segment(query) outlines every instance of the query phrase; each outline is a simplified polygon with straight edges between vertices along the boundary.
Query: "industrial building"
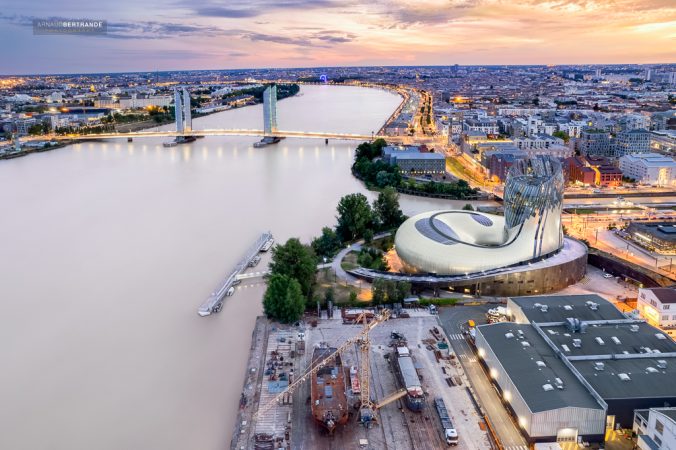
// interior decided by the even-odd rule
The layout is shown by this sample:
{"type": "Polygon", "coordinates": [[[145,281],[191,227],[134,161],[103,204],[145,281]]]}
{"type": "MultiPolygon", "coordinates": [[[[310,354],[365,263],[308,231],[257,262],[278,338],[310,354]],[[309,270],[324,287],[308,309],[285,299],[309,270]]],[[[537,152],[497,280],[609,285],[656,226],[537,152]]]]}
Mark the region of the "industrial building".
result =
{"type": "Polygon", "coordinates": [[[626,230],[632,240],[641,246],[651,251],[662,254],[669,255],[676,255],[676,223],[672,221],[650,222],[652,221],[631,221],[626,230]]]}
{"type": "Polygon", "coordinates": [[[659,408],[676,402],[676,343],[668,336],[644,321],[626,317],[608,301],[596,295],[518,297],[509,299],[506,308],[513,322],[477,326],[475,341],[478,354],[505,404],[515,418],[528,442],[603,442],[606,430],[632,427],[635,409],[659,408]]]}
{"type": "Polygon", "coordinates": [[[407,174],[440,174],[442,175],[446,173],[446,159],[443,154],[431,152],[424,146],[408,146],[404,147],[390,146],[383,147],[383,160],[388,163],[393,165],[397,165],[402,173],[407,174]]]}

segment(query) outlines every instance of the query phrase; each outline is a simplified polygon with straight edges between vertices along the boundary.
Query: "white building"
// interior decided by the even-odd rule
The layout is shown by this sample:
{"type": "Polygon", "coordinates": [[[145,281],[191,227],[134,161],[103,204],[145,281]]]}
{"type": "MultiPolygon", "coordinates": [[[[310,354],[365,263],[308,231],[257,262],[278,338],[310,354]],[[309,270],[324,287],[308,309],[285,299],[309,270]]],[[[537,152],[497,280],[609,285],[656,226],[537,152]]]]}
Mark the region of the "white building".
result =
{"type": "Polygon", "coordinates": [[[546,134],[550,135],[556,131],[558,127],[557,124],[553,123],[545,122],[542,118],[535,116],[528,116],[527,136],[533,136],[542,134],[546,134]]]}
{"type": "Polygon", "coordinates": [[[650,117],[642,114],[627,114],[622,116],[618,119],[618,123],[623,131],[629,131],[633,130],[646,129],[646,130],[650,128],[650,117]]]}
{"type": "Polygon", "coordinates": [[[63,93],[54,91],[56,92],[53,92],[45,98],[46,102],[49,103],[59,103],[63,102],[63,93]]]}
{"type": "Polygon", "coordinates": [[[642,317],[650,324],[661,329],[673,338],[676,338],[676,289],[670,288],[640,288],[637,303],[637,308],[642,317]]]}
{"type": "Polygon", "coordinates": [[[559,131],[562,131],[566,133],[571,137],[578,138],[580,137],[580,133],[587,124],[583,121],[569,121],[571,122],[559,123],[559,131]]]}
{"type": "Polygon", "coordinates": [[[151,106],[158,107],[170,106],[172,100],[171,96],[140,96],[135,93],[127,98],[120,98],[119,103],[120,109],[135,109],[146,108],[151,106]]]}
{"type": "Polygon", "coordinates": [[[625,177],[632,178],[638,182],[644,184],[667,186],[671,186],[676,184],[676,163],[672,157],[653,153],[642,153],[622,156],[619,160],[619,167],[625,177]]]}
{"type": "Polygon", "coordinates": [[[464,120],[463,125],[463,131],[468,132],[466,131],[479,132],[484,133],[488,135],[497,134],[499,133],[497,122],[493,120],[487,119],[473,119],[469,118],[464,120]]]}
{"type": "Polygon", "coordinates": [[[572,156],[572,149],[564,144],[564,140],[548,135],[543,134],[539,135],[536,135],[530,138],[518,138],[514,139],[514,145],[519,149],[524,151],[530,157],[541,155],[547,155],[558,158],[567,158],[572,156]]]}
{"type": "Polygon", "coordinates": [[[633,430],[637,435],[637,448],[641,450],[652,450],[656,449],[665,450],[672,450],[676,449],[676,408],[671,407],[667,408],[653,408],[646,410],[635,410],[633,430]]]}

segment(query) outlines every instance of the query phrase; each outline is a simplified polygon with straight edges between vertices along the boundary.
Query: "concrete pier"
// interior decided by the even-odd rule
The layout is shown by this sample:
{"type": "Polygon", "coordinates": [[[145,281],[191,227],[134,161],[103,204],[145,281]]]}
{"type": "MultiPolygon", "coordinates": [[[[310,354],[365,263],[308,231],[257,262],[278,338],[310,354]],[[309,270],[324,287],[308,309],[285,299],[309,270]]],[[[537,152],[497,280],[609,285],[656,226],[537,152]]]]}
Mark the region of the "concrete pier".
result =
{"type": "Polygon", "coordinates": [[[199,316],[207,316],[214,312],[220,311],[221,304],[227,293],[237,279],[237,276],[248,267],[249,262],[259,253],[266,243],[273,239],[271,232],[267,232],[262,234],[256,241],[247,251],[245,255],[234,268],[226,277],[216,290],[214,290],[198,309],[199,316]]]}

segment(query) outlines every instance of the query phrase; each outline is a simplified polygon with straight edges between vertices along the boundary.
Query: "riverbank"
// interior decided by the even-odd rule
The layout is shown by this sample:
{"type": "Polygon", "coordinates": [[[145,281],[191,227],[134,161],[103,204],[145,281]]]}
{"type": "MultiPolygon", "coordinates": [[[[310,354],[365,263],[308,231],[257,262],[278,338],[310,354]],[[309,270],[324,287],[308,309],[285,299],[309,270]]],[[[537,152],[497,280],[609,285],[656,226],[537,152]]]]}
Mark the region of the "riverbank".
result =
{"type": "Polygon", "coordinates": [[[0,160],[6,160],[26,156],[33,153],[38,153],[45,152],[65,147],[72,144],[75,141],[56,141],[53,143],[48,143],[48,146],[44,147],[30,147],[24,146],[18,151],[9,151],[0,153],[0,160]]]}
{"type": "MultiPolygon", "coordinates": [[[[26,156],[32,153],[44,152],[65,147],[74,143],[76,141],[59,141],[53,143],[46,147],[28,147],[25,143],[22,147],[20,151],[8,151],[0,153],[0,160],[12,159],[26,156]]],[[[175,123],[173,120],[168,120],[156,121],[151,119],[137,122],[125,123],[115,126],[115,131],[120,133],[137,132],[151,129],[175,123]]],[[[195,113],[192,117],[193,120],[230,110],[239,109],[249,106],[257,105],[263,102],[254,96],[254,100],[246,104],[235,106],[225,109],[215,109],[212,111],[200,113],[195,113]]],[[[45,141],[49,141],[52,135],[46,135],[42,136],[38,135],[29,137],[33,139],[38,140],[44,137],[45,141]]],[[[278,101],[298,96],[300,92],[300,90],[293,94],[284,96],[278,99],[278,101]]],[[[91,140],[97,140],[97,133],[91,133],[91,140]]]]}
{"type": "MultiPolygon", "coordinates": [[[[275,147],[253,149],[255,138],[247,136],[210,136],[183,147],[164,149],[163,138],[124,139],[78,142],[58,151],[0,162],[0,201],[5,207],[6,220],[0,221],[0,232],[8,238],[0,257],[0,270],[5,276],[0,292],[4,300],[0,336],[6,343],[4,375],[9,382],[0,388],[5,407],[0,415],[7,431],[0,436],[0,448],[96,448],[102,450],[125,448],[199,449],[212,450],[228,448],[237,417],[256,317],[261,315],[265,286],[259,278],[243,280],[218,314],[203,318],[194,311],[260,232],[270,228],[281,243],[294,236],[306,243],[326,225],[335,223],[335,206],[343,195],[365,190],[350,174],[353,142],[287,138],[275,147]],[[28,423],[15,411],[36,411],[28,423]],[[35,315],[35,298],[48,299],[35,315]],[[41,375],[49,365],[48,383],[41,375]]],[[[367,134],[377,129],[401,99],[382,90],[350,87],[306,86],[299,95],[278,104],[279,129],[367,134]]],[[[194,128],[260,129],[263,115],[262,105],[216,113],[193,121],[194,128]]],[[[421,198],[412,208],[427,208],[435,202],[421,198]]]]}

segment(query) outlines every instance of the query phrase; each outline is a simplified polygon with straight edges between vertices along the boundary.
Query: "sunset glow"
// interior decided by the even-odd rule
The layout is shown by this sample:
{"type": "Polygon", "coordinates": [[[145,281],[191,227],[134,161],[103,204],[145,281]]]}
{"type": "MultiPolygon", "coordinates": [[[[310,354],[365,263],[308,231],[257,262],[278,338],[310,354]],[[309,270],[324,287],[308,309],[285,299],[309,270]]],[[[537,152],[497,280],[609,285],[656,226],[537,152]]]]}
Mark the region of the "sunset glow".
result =
{"type": "Polygon", "coordinates": [[[263,0],[196,3],[183,0],[140,4],[128,0],[98,4],[81,1],[69,2],[68,6],[55,9],[52,2],[40,0],[31,3],[31,15],[26,15],[26,6],[16,2],[3,8],[0,32],[3,42],[12,42],[1,72],[7,74],[76,71],[203,69],[258,67],[291,67],[355,65],[398,65],[493,64],[648,63],[669,62],[675,60],[676,12],[673,2],[662,0],[633,1],[575,0],[538,1],[458,0],[426,0],[414,2],[399,0],[354,1],[350,0],[263,0]],[[103,36],[34,36],[31,27],[32,19],[75,17],[108,20],[108,33],[103,36]]]}

